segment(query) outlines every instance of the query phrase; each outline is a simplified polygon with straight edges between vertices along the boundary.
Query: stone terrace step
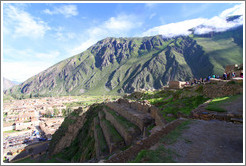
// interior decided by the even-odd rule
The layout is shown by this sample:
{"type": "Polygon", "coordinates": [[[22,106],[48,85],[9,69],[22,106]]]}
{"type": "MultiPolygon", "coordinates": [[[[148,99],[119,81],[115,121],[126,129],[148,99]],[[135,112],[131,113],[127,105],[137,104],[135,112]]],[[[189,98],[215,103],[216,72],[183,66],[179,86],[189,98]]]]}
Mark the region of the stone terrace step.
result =
{"type": "Polygon", "coordinates": [[[115,102],[110,102],[112,103],[106,103],[106,107],[107,106],[115,111],[119,114],[127,119],[131,122],[138,126],[139,127],[141,131],[143,131],[145,127],[146,127],[154,121],[154,120],[149,113],[140,112],[133,109],[129,107],[129,105],[122,103],[123,104],[119,104],[115,102]]]}
{"type": "Polygon", "coordinates": [[[119,153],[113,156],[109,159],[104,162],[106,163],[122,163],[127,162],[134,159],[141,150],[150,148],[152,146],[158,142],[160,138],[169,133],[173,130],[183,122],[186,120],[184,119],[178,119],[176,120],[171,122],[164,126],[160,131],[156,132],[149,137],[132,146],[126,150],[119,153]]]}
{"type": "Polygon", "coordinates": [[[109,150],[109,152],[110,154],[115,151],[119,150],[119,149],[125,147],[124,140],[114,127],[109,121],[104,118],[106,116],[101,114],[104,114],[104,112],[100,112],[101,115],[99,116],[100,118],[100,125],[102,129],[104,137],[105,137],[109,150]]]}
{"type": "Polygon", "coordinates": [[[131,144],[134,138],[135,138],[142,133],[141,132],[139,128],[134,124],[129,121],[123,117],[119,115],[114,111],[107,107],[106,107],[102,110],[104,110],[105,116],[107,120],[111,122],[120,134],[124,139],[125,142],[127,146],[131,144]]]}
{"type": "Polygon", "coordinates": [[[95,141],[96,155],[97,159],[103,158],[104,155],[105,157],[108,153],[108,148],[105,138],[103,134],[103,132],[100,126],[99,119],[100,118],[96,117],[94,119],[94,135],[95,141]]]}

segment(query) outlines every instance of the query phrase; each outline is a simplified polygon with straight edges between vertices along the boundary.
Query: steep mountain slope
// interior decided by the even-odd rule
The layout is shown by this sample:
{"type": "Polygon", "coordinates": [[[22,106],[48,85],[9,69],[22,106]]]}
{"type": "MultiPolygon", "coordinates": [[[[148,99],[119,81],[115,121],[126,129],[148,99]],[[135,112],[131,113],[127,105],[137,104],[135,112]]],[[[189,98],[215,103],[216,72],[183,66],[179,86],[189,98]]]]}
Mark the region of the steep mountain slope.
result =
{"type": "Polygon", "coordinates": [[[12,81],[9,80],[3,77],[3,90],[6,90],[16,85],[18,85],[12,81]]]}
{"type": "Polygon", "coordinates": [[[163,38],[159,35],[155,36],[139,38],[107,38],[98,42],[82,53],[74,56],[63,61],[32,77],[20,85],[5,92],[7,94],[11,94],[15,96],[22,95],[42,96],[43,95],[49,96],[54,95],[64,95],[68,94],[77,95],[85,93],[90,94],[123,93],[129,93],[139,89],[144,89],[159,88],[166,84],[170,80],[189,80],[193,78],[205,77],[211,74],[222,74],[226,64],[242,63],[243,58],[242,39],[243,37],[242,32],[243,26],[223,32],[206,35],[199,35],[181,36],[173,38],[163,38]]]}

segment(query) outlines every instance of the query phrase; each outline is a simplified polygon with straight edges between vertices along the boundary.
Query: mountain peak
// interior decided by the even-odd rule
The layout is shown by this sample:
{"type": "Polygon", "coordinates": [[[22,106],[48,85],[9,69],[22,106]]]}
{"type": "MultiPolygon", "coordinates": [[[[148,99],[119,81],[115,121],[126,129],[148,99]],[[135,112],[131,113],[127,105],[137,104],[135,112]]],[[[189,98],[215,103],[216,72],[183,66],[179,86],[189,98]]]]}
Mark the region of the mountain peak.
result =
{"type": "Polygon", "coordinates": [[[109,37],[101,40],[82,53],[61,62],[49,68],[37,75],[29,79],[20,85],[15,87],[5,92],[9,94],[20,95],[37,94],[47,96],[56,94],[63,95],[71,94],[72,95],[80,95],[84,93],[89,94],[106,94],[129,93],[142,89],[158,89],[165,85],[171,80],[187,81],[194,78],[206,77],[211,74],[220,74],[224,72],[224,66],[230,64],[239,63],[243,60],[242,51],[242,27],[235,29],[215,34],[209,37],[203,36],[180,36],[172,38],[164,38],[160,35],[146,37],[130,38],[119,38],[109,37]],[[215,45],[223,49],[217,49],[215,45]],[[212,53],[216,51],[216,56],[212,53]]]}

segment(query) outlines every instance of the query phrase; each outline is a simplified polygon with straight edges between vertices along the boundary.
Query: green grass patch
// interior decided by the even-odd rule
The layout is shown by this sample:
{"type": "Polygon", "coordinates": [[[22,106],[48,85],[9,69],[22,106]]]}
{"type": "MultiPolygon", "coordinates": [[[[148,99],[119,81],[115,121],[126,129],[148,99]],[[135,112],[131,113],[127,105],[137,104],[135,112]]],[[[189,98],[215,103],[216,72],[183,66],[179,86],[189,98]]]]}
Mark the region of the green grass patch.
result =
{"type": "Polygon", "coordinates": [[[112,137],[114,142],[119,142],[124,141],[122,137],[121,136],[114,127],[109,121],[104,119],[105,120],[101,120],[104,121],[107,126],[108,131],[111,133],[112,137]]]}
{"type": "Polygon", "coordinates": [[[164,105],[161,106],[162,110],[161,113],[166,120],[170,122],[171,121],[175,119],[176,118],[171,117],[167,117],[167,114],[174,114],[172,115],[177,116],[178,112],[179,112],[185,115],[189,115],[191,111],[197,107],[201,104],[208,100],[208,98],[204,98],[203,96],[195,96],[191,97],[187,97],[180,99],[173,100],[164,105]]]}
{"type": "MultiPolygon", "coordinates": [[[[174,163],[175,161],[173,159],[174,156],[178,156],[178,154],[170,149],[167,149],[162,145],[155,150],[144,150],[140,151],[136,157],[133,161],[130,161],[130,163],[174,163]]],[[[182,123],[167,135],[161,138],[160,141],[161,143],[172,144],[176,142],[177,140],[181,135],[183,130],[190,128],[187,126],[193,122],[190,120],[188,120],[183,122],[182,123]]],[[[184,140],[188,143],[190,143],[192,142],[188,140],[184,140]]]]}
{"type": "Polygon", "coordinates": [[[155,150],[141,150],[138,154],[136,158],[132,161],[129,162],[132,163],[174,163],[173,156],[178,154],[175,153],[175,152],[169,149],[167,149],[162,145],[155,150]]]}
{"type": "Polygon", "coordinates": [[[29,130],[27,129],[23,129],[25,130],[11,130],[5,131],[2,133],[15,133],[25,131],[29,130]]]}
{"type": "Polygon", "coordinates": [[[107,144],[105,138],[103,134],[103,132],[100,126],[101,125],[96,125],[96,128],[95,126],[97,135],[99,142],[99,147],[102,153],[103,152],[108,152],[108,149],[107,144]]]}
{"type": "Polygon", "coordinates": [[[219,112],[226,112],[226,109],[222,107],[227,105],[231,102],[235,100],[240,96],[242,95],[235,95],[233,96],[227,96],[223,97],[215,98],[210,102],[206,108],[207,110],[219,112]]]}
{"type": "Polygon", "coordinates": [[[146,129],[147,129],[147,135],[148,135],[152,134],[150,132],[155,126],[155,124],[153,124],[149,125],[146,129]]]}
{"type": "Polygon", "coordinates": [[[122,125],[127,129],[134,128],[135,130],[139,129],[136,125],[132,123],[125,118],[119,115],[117,115],[117,113],[109,108],[110,107],[106,107],[107,111],[122,125]]]}

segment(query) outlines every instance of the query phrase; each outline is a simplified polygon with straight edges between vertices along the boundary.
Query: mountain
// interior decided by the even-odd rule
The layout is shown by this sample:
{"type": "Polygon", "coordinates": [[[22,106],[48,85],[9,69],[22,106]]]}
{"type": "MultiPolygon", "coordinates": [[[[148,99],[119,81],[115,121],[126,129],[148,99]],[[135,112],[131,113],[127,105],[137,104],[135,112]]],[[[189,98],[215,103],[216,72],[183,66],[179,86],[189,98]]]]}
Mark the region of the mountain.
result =
{"type": "Polygon", "coordinates": [[[3,90],[6,90],[18,84],[17,82],[11,81],[3,77],[3,90]]]}
{"type": "Polygon", "coordinates": [[[164,38],[160,35],[140,38],[114,38],[110,37],[99,41],[85,51],[79,54],[69,58],[54,65],[42,72],[30,78],[21,84],[5,91],[5,94],[10,94],[13,96],[27,95],[38,96],[67,95],[94,94],[130,93],[136,90],[143,89],[158,89],[165,85],[171,80],[179,80],[183,81],[195,78],[206,77],[212,74],[217,74],[221,75],[224,71],[225,66],[231,64],[241,64],[243,60],[243,27],[242,26],[228,30],[224,32],[214,32],[211,36],[211,33],[207,35],[197,35],[193,34],[189,36],[180,36],[172,38],[164,38]]]}

